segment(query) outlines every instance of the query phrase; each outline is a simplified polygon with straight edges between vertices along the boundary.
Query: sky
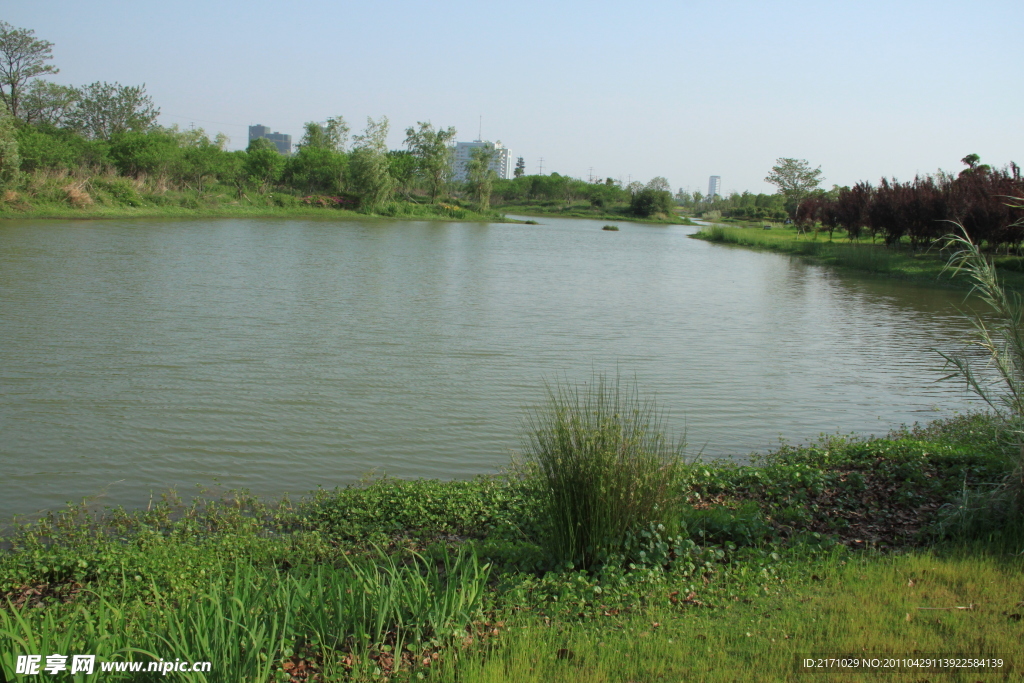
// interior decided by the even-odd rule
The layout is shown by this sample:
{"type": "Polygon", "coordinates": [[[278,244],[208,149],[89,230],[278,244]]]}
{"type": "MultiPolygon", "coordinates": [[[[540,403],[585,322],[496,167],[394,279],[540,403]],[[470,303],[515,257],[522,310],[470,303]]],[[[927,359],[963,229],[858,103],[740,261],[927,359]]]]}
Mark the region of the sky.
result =
{"type": "Polygon", "coordinates": [[[357,134],[369,118],[389,117],[391,148],[403,148],[405,129],[421,121],[458,129],[458,140],[483,139],[501,141],[525,161],[527,172],[646,181],[663,175],[675,189],[707,191],[709,175],[721,175],[724,192],[774,192],[764,180],[778,157],[805,159],[822,169],[826,187],[961,169],[960,159],[972,152],[993,166],[1024,162],[1024,58],[1024,3],[1020,0],[860,0],[651,1],[633,6],[620,2],[562,0],[503,2],[381,0],[207,1],[147,2],[116,0],[4,0],[0,19],[53,43],[54,81],[72,86],[102,81],[144,86],[161,111],[160,123],[227,133],[233,148],[245,148],[248,125],[263,124],[299,139],[304,122],[342,115],[357,134]]]}

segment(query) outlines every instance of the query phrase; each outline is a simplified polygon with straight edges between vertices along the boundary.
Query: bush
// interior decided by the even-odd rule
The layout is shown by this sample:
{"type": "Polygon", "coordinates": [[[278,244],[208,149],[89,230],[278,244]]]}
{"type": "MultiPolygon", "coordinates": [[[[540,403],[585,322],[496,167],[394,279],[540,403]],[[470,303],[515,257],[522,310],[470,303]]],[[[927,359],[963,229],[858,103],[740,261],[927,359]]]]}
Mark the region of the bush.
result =
{"type": "Polygon", "coordinates": [[[629,534],[657,522],[667,525],[670,535],[678,524],[680,500],[673,489],[682,465],[683,441],[671,442],[661,430],[661,420],[653,401],[641,399],[635,383],[622,387],[618,378],[612,383],[601,375],[589,385],[549,387],[547,406],[528,414],[523,464],[527,476],[536,480],[550,527],[541,542],[557,560],[589,568],[623,552],[629,534]]]}
{"type": "Polygon", "coordinates": [[[635,216],[645,218],[657,214],[671,215],[673,204],[671,195],[668,191],[646,188],[634,194],[630,204],[630,212],[635,216]]]}
{"type": "Polygon", "coordinates": [[[293,208],[299,206],[300,202],[300,199],[292,195],[281,193],[275,193],[269,196],[274,205],[281,208],[293,208]]]}
{"type": "Polygon", "coordinates": [[[124,206],[138,206],[142,203],[135,186],[129,178],[110,176],[97,176],[92,179],[91,184],[94,190],[108,194],[115,205],[124,206]]]}

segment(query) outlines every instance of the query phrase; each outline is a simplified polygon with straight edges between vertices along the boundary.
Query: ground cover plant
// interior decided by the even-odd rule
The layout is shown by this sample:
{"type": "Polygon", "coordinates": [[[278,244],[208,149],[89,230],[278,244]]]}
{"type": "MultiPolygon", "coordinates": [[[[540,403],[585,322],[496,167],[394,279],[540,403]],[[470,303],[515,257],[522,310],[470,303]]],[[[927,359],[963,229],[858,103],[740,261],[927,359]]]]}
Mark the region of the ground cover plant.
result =
{"type": "MultiPolygon", "coordinates": [[[[1020,534],[1005,526],[984,536],[956,523],[964,491],[996,486],[1015,464],[1005,445],[1005,425],[990,414],[969,414],[868,439],[832,436],[806,446],[783,446],[753,463],[687,462],[671,480],[679,515],[667,526],[662,515],[641,519],[616,542],[616,551],[587,559],[550,544],[561,518],[552,512],[552,487],[543,477],[497,476],[463,482],[381,479],[272,504],[241,494],[188,501],[172,496],[141,511],[66,509],[11,530],[0,562],[0,667],[12,679],[19,654],[88,653],[109,661],[208,660],[214,668],[192,680],[660,680],[745,678],[757,671],[763,681],[793,678],[796,654],[813,651],[1012,653],[1020,646],[1020,534]]],[[[145,680],[160,673],[105,672],[105,680],[145,680]]]]}

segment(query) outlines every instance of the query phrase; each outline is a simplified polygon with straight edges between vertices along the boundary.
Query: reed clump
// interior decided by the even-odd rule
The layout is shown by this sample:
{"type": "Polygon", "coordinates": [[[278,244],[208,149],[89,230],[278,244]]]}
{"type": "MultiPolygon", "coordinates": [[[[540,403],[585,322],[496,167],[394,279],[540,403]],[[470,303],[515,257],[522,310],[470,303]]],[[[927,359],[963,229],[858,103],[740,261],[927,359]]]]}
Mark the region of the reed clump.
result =
{"type": "Polygon", "coordinates": [[[945,520],[951,528],[962,534],[975,534],[980,531],[1024,524],[1024,302],[1018,293],[1006,290],[992,260],[987,257],[961,226],[961,233],[947,235],[945,247],[952,251],[947,267],[954,274],[963,271],[972,285],[972,290],[988,310],[984,313],[972,312],[968,314],[974,328],[965,347],[953,353],[940,353],[951,373],[945,379],[957,378],[965,382],[968,388],[987,403],[1002,425],[1002,438],[1014,452],[1013,468],[999,485],[985,489],[965,489],[945,520]],[[981,364],[978,351],[984,360],[981,364]]]}
{"type": "Polygon", "coordinates": [[[622,553],[630,534],[653,524],[664,524],[671,534],[679,519],[681,499],[673,489],[683,468],[684,440],[672,441],[662,430],[662,418],[653,400],[642,398],[636,385],[598,376],[592,383],[582,385],[560,384],[548,388],[548,403],[527,415],[523,466],[528,477],[537,483],[550,527],[543,544],[559,561],[588,568],[622,553]]]}

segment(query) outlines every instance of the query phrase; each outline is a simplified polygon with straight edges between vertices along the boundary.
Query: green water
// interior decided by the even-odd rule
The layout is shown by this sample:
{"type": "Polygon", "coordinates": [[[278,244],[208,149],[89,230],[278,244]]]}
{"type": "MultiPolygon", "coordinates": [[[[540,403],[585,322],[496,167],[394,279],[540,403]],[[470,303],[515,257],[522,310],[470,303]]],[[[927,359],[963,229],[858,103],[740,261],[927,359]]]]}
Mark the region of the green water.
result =
{"type": "Polygon", "coordinates": [[[601,231],[605,221],[543,219],[543,225],[257,219],[4,222],[0,234],[0,515],[27,513],[92,496],[97,504],[141,505],[171,486],[187,494],[199,483],[275,495],[349,483],[367,474],[460,478],[499,470],[518,446],[522,408],[543,400],[545,380],[588,380],[594,371],[634,376],[666,408],[668,424],[707,456],[736,456],[825,432],[881,433],[903,422],[928,419],[972,406],[959,385],[938,382],[940,361],[931,348],[951,349],[966,327],[955,311],[964,294],[832,273],[783,256],[725,248],[685,237],[693,228],[620,223],[620,232],[601,231]]]}

